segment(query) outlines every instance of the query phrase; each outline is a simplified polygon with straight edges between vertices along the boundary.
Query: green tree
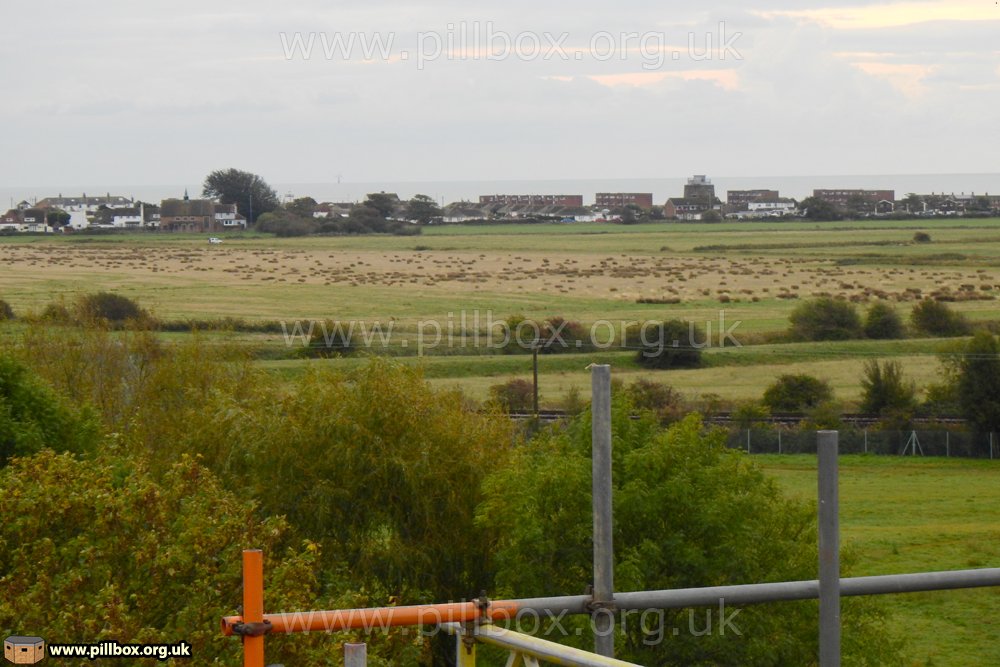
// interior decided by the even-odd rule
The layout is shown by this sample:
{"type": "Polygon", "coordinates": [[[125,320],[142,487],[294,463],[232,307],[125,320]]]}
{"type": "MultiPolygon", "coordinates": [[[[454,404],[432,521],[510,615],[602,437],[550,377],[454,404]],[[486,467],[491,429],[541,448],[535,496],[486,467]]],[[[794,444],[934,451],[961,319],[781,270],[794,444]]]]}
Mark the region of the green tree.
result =
{"type": "Polygon", "coordinates": [[[246,171],[230,168],[211,172],[205,179],[203,185],[203,196],[217,199],[224,204],[236,204],[239,213],[245,216],[250,224],[255,223],[260,215],[279,208],[280,202],[276,191],[260,176],[246,171]]]}
{"type": "Polygon", "coordinates": [[[701,366],[702,349],[708,346],[709,341],[700,327],[693,323],[677,319],[661,322],[651,321],[628,327],[624,334],[625,345],[630,348],[638,348],[636,359],[641,366],[654,369],[683,368],[691,368],[701,366]]]}
{"type": "Polygon", "coordinates": [[[109,292],[98,292],[82,296],[77,305],[77,309],[81,317],[85,319],[102,320],[112,324],[121,324],[127,322],[141,322],[149,319],[149,313],[134,300],[121,294],[109,292]]]}
{"type": "Polygon", "coordinates": [[[51,209],[46,212],[46,221],[49,226],[55,228],[59,228],[64,227],[70,223],[71,217],[69,213],[59,209],[51,209]]]}
{"type": "Polygon", "coordinates": [[[845,300],[828,297],[822,297],[799,304],[790,314],[790,334],[794,339],[806,341],[844,340],[860,338],[863,332],[861,320],[856,308],[853,304],[845,300]]]}
{"type": "Polygon", "coordinates": [[[888,361],[881,363],[877,360],[869,360],[865,363],[861,382],[862,390],[861,412],[897,419],[902,418],[907,422],[916,407],[916,387],[912,381],[908,382],[904,379],[902,364],[897,361],[888,361]]]}
{"type": "Polygon", "coordinates": [[[381,218],[385,219],[392,216],[400,202],[398,196],[391,193],[380,192],[368,194],[362,205],[374,210],[381,218]]]}
{"type": "MultiPolygon", "coordinates": [[[[698,417],[689,417],[663,431],[651,414],[632,419],[633,405],[617,399],[613,408],[615,590],[653,590],[815,578],[816,557],[814,513],[806,504],[783,498],[777,486],[741,454],[725,449],[725,434],[719,430],[707,431],[698,417]]],[[[486,498],[477,511],[477,522],[493,536],[498,596],[526,597],[576,594],[591,577],[592,546],[590,413],[586,412],[566,427],[545,432],[516,449],[508,463],[495,467],[485,480],[486,498]]],[[[616,644],[617,656],[644,665],[815,665],[817,646],[815,603],[788,603],[777,608],[761,605],[742,608],[735,622],[740,631],[693,636],[690,614],[696,614],[697,627],[705,627],[705,611],[667,610],[647,613],[645,624],[631,616],[616,644]]],[[[899,664],[896,646],[885,639],[883,622],[870,601],[846,600],[843,615],[845,630],[858,644],[845,645],[845,661],[850,664],[899,664]]],[[[557,641],[590,648],[592,640],[587,618],[560,618],[561,631],[543,626],[538,634],[557,641]]]]}
{"type": "Polygon", "coordinates": [[[923,212],[924,208],[924,202],[923,198],[915,193],[910,192],[906,196],[902,201],[902,203],[908,212],[915,213],[923,212]]]}
{"type": "Polygon", "coordinates": [[[864,335],[868,338],[881,340],[902,338],[904,334],[904,325],[902,319],[893,307],[885,301],[876,301],[869,308],[865,316],[864,325],[864,335]]]}
{"type": "Polygon", "coordinates": [[[827,382],[806,374],[783,374],[767,387],[763,395],[762,402],[773,412],[803,412],[833,399],[833,390],[827,382]]]}
{"type": "Polygon", "coordinates": [[[437,204],[431,197],[421,194],[417,194],[407,202],[405,215],[408,220],[415,221],[421,224],[427,224],[442,216],[441,208],[437,204]]]}
{"type": "Polygon", "coordinates": [[[290,210],[280,209],[260,215],[257,220],[256,227],[257,231],[274,234],[279,237],[291,237],[304,236],[315,233],[320,229],[321,223],[311,217],[303,217],[290,210]]]}
{"type": "Polygon", "coordinates": [[[964,415],[975,428],[981,432],[1000,432],[1000,348],[994,335],[981,330],[975,334],[965,347],[957,366],[956,390],[958,402],[964,415]]]}
{"type": "MultiPolygon", "coordinates": [[[[175,643],[182,639],[191,644],[195,664],[238,663],[240,651],[239,639],[220,640],[219,616],[233,612],[241,600],[241,550],[251,545],[265,550],[267,561],[267,604],[270,609],[304,609],[319,604],[350,605],[350,596],[324,600],[315,575],[316,551],[289,544],[290,530],[281,518],[259,520],[253,503],[225,491],[209,473],[190,458],[181,458],[160,481],[130,459],[108,456],[83,461],[48,451],[16,460],[0,474],[0,542],[8,546],[0,556],[0,628],[26,628],[54,642],[93,642],[112,639],[121,642],[175,643]]],[[[267,656],[294,664],[321,664],[330,650],[329,637],[300,638],[293,642],[271,642],[267,656]]]]}
{"type": "Polygon", "coordinates": [[[949,337],[968,335],[971,331],[971,326],[963,315],[954,311],[944,303],[931,298],[926,298],[915,305],[912,310],[910,318],[912,326],[919,332],[932,336],[949,337]]]}
{"type": "Polygon", "coordinates": [[[283,208],[296,216],[303,218],[312,218],[315,210],[318,204],[314,198],[308,196],[299,198],[287,203],[283,208]]]}
{"type": "Polygon", "coordinates": [[[47,386],[23,365],[11,357],[0,354],[0,466],[6,465],[11,457],[29,455],[46,448],[79,454],[91,451],[96,447],[99,433],[97,417],[91,410],[74,405],[47,386]]]}
{"type": "Polygon", "coordinates": [[[852,217],[864,217],[873,213],[874,206],[870,200],[861,195],[855,194],[849,196],[846,202],[845,207],[847,214],[852,217]]]}
{"type": "Polygon", "coordinates": [[[841,220],[844,214],[842,210],[835,204],[826,200],[813,196],[804,199],[799,205],[800,210],[804,211],[804,217],[811,220],[820,221],[832,221],[841,220]]]}

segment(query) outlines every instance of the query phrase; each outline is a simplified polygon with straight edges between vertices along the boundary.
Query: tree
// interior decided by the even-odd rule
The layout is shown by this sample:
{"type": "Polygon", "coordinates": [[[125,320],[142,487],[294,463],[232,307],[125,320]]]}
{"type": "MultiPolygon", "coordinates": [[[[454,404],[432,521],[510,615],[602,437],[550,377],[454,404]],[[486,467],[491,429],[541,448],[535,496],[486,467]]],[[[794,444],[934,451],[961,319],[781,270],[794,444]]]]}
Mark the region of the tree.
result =
{"type": "Polygon", "coordinates": [[[407,204],[405,216],[407,220],[415,221],[421,224],[427,224],[442,216],[442,211],[435,201],[429,196],[421,194],[416,194],[407,204]]]}
{"type": "Polygon", "coordinates": [[[30,455],[46,448],[77,453],[92,451],[96,446],[99,434],[96,416],[91,410],[74,405],[48,387],[22,364],[7,356],[0,355],[0,466],[6,465],[10,457],[30,455]]]}
{"type": "Polygon", "coordinates": [[[965,347],[957,367],[957,399],[964,415],[975,428],[981,432],[993,432],[1000,431],[1000,348],[994,335],[981,330],[975,334],[965,347]]]}
{"type": "Polygon", "coordinates": [[[711,209],[702,213],[701,220],[704,222],[715,223],[720,222],[723,220],[722,216],[718,210],[711,209]]]}
{"type": "Polygon", "coordinates": [[[203,196],[217,199],[224,204],[236,204],[239,213],[245,216],[250,224],[255,223],[260,215],[277,209],[280,203],[277,193],[261,176],[248,172],[230,168],[211,172],[205,179],[203,185],[203,196]]]}
{"type": "Polygon", "coordinates": [[[916,406],[916,388],[913,382],[908,382],[904,379],[902,365],[897,361],[890,361],[880,364],[878,360],[868,360],[865,364],[861,382],[862,393],[861,409],[863,413],[894,417],[909,417],[916,406]]]}
{"type": "Polygon", "coordinates": [[[915,193],[910,192],[906,196],[902,201],[902,203],[908,212],[913,213],[924,212],[924,202],[923,198],[915,193]]]}
{"type": "Polygon", "coordinates": [[[931,298],[926,298],[915,305],[912,309],[910,319],[915,330],[931,336],[950,337],[968,335],[971,331],[971,326],[968,321],[963,315],[952,310],[944,303],[931,298]]]}
{"type": "Polygon", "coordinates": [[[709,342],[702,330],[694,323],[675,319],[664,322],[647,322],[627,328],[625,334],[625,345],[630,348],[639,348],[636,359],[641,366],[654,369],[683,368],[700,367],[702,350],[709,342]]]}
{"type": "Polygon", "coordinates": [[[794,339],[804,341],[845,340],[860,338],[862,334],[862,323],[855,306],[848,301],[829,297],[821,297],[816,299],[799,304],[790,315],[790,334],[794,339]]]}
{"type": "Polygon", "coordinates": [[[833,399],[833,390],[827,382],[806,374],[782,374],[764,392],[762,402],[773,412],[802,412],[816,407],[833,399]]]}
{"type": "Polygon", "coordinates": [[[108,292],[98,292],[81,297],[78,306],[79,312],[84,318],[102,320],[112,324],[121,324],[129,321],[136,322],[144,321],[149,319],[149,314],[134,300],[119,294],[108,292]]]}
{"type": "Polygon", "coordinates": [[[394,212],[399,204],[399,199],[397,195],[389,193],[382,192],[378,193],[370,193],[361,205],[374,210],[383,219],[389,218],[394,212]]]}
{"type": "Polygon", "coordinates": [[[827,200],[815,196],[804,199],[799,205],[799,209],[804,211],[804,217],[811,220],[820,221],[835,221],[843,218],[843,211],[835,204],[827,200]]]}
{"type": "MultiPolygon", "coordinates": [[[[239,605],[241,581],[241,550],[251,545],[265,550],[267,561],[268,604],[272,609],[310,608],[318,604],[350,605],[352,596],[324,600],[314,573],[316,554],[291,537],[287,522],[279,518],[260,519],[252,502],[224,490],[213,476],[190,457],[183,457],[159,480],[131,459],[109,456],[83,461],[48,451],[15,460],[0,475],[0,542],[11,546],[0,559],[0,628],[25,628],[61,642],[91,642],[114,639],[122,643],[176,643],[180,638],[189,643],[197,664],[233,664],[239,662],[240,640],[219,641],[219,615],[239,605]],[[54,604],[76,613],[53,613],[54,604]]],[[[275,643],[268,646],[268,656],[292,664],[321,664],[329,650],[329,638],[275,643]]]]}
{"type": "Polygon", "coordinates": [[[55,228],[60,228],[69,224],[71,219],[70,214],[60,209],[49,209],[46,214],[46,221],[49,226],[55,228]]]}
{"type": "Polygon", "coordinates": [[[926,232],[921,232],[919,231],[914,233],[913,238],[913,243],[930,243],[932,239],[930,235],[926,232]]]}
{"type": "Polygon", "coordinates": [[[881,340],[902,338],[904,334],[904,325],[902,319],[893,307],[884,301],[876,301],[869,308],[866,314],[864,324],[864,334],[867,338],[881,340]]]}
{"type": "Polygon", "coordinates": [[[306,218],[312,218],[314,211],[318,205],[315,199],[307,196],[295,199],[284,206],[285,210],[299,217],[306,218]]]}
{"type": "Polygon", "coordinates": [[[534,385],[530,381],[520,378],[516,378],[502,383],[491,386],[489,390],[491,402],[507,413],[531,412],[533,408],[534,385]]]}
{"type": "Polygon", "coordinates": [[[848,197],[845,206],[848,215],[855,217],[865,217],[873,212],[873,206],[870,200],[863,196],[858,194],[853,194],[848,197]]]}
{"type": "Polygon", "coordinates": [[[319,230],[322,224],[314,218],[300,216],[289,210],[278,209],[272,212],[265,213],[259,216],[256,225],[257,231],[274,234],[279,237],[292,237],[309,235],[319,230]]]}
{"type": "MultiPolygon", "coordinates": [[[[648,412],[633,420],[634,407],[620,398],[613,404],[614,565],[616,590],[655,590],[815,578],[816,547],[814,512],[804,503],[784,498],[776,485],[739,453],[726,449],[724,431],[706,430],[699,417],[690,416],[664,430],[648,412]]],[[[485,481],[485,497],[477,512],[477,523],[492,536],[498,596],[525,597],[575,594],[589,578],[592,566],[591,437],[589,410],[563,428],[546,431],[516,449],[507,463],[493,467],[485,481]]],[[[618,658],[647,665],[814,665],[817,645],[815,604],[789,603],[778,609],[764,605],[744,606],[735,621],[741,633],[713,631],[696,637],[692,627],[705,628],[705,610],[650,610],[641,621],[634,615],[616,629],[618,658]]],[[[887,640],[875,601],[846,600],[842,619],[853,642],[845,646],[845,664],[898,664],[897,647],[887,640]]],[[[559,617],[559,628],[542,623],[538,634],[551,640],[589,648],[592,644],[591,622],[585,617],[559,617]]]]}

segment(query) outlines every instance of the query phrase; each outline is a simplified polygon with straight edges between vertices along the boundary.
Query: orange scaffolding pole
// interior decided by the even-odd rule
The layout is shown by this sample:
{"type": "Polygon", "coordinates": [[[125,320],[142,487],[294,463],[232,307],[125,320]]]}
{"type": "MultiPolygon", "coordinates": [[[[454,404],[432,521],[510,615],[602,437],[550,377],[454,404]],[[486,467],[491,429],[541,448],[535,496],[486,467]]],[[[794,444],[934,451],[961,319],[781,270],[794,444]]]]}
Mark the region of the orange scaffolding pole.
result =
{"type": "MultiPolygon", "coordinates": [[[[243,621],[247,628],[262,627],[264,620],[263,589],[263,556],[261,550],[243,550],[243,621]]],[[[264,652],[264,632],[256,632],[252,631],[243,634],[243,667],[265,667],[264,652]]]]}
{"type": "MultiPolygon", "coordinates": [[[[391,607],[295,612],[263,615],[262,620],[268,627],[267,633],[327,632],[356,629],[375,630],[393,627],[463,622],[482,620],[502,620],[515,618],[518,609],[517,603],[510,601],[489,602],[484,610],[477,602],[450,603],[391,607]]],[[[229,616],[222,619],[221,628],[224,635],[242,634],[242,628],[251,619],[238,616],[229,616]]]]}

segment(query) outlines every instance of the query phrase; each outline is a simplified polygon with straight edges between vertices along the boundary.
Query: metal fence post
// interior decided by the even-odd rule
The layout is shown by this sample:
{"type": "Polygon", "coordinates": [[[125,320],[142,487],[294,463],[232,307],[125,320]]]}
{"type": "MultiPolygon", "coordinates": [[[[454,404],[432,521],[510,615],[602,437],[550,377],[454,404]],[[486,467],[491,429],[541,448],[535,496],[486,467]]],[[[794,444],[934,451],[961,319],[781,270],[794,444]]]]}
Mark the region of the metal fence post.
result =
{"type": "Polygon", "coordinates": [[[817,435],[818,468],[819,574],[819,667],[839,667],[841,643],[839,549],[839,525],[838,508],[839,502],[838,479],[838,431],[819,431],[817,435]]]}
{"type": "Polygon", "coordinates": [[[367,647],[365,643],[344,643],[344,667],[367,667],[367,647]]]}
{"type": "MultiPolygon", "coordinates": [[[[259,624],[264,621],[263,594],[263,558],[261,550],[244,550],[242,555],[243,563],[243,623],[248,624],[252,623],[259,624]]],[[[243,635],[243,667],[265,667],[264,654],[264,635],[243,635]]]]}
{"type": "Polygon", "coordinates": [[[614,627],[613,618],[614,588],[613,572],[614,568],[612,530],[612,477],[611,382],[610,365],[591,365],[592,377],[592,477],[594,572],[592,607],[594,612],[593,623],[595,635],[595,652],[606,657],[614,657],[614,627]]]}

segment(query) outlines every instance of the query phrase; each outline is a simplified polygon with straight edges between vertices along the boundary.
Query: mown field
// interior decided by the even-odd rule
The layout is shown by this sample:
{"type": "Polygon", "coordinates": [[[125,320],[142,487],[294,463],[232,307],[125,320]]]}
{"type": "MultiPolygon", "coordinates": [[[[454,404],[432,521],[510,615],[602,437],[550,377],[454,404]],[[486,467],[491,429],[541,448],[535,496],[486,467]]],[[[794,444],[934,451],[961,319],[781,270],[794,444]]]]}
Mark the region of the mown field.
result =
{"type": "MultiPolygon", "coordinates": [[[[905,318],[916,299],[932,294],[954,299],[952,306],[976,322],[1000,320],[1000,219],[807,223],[647,224],[643,225],[563,224],[429,227],[418,237],[337,237],[278,239],[252,234],[227,237],[222,246],[209,246],[204,235],[134,235],[59,237],[11,237],[0,239],[0,295],[19,312],[38,311],[51,301],[69,301],[85,291],[114,290],[136,299],[160,318],[169,320],[229,318],[250,321],[284,321],[292,332],[296,322],[327,318],[391,332],[386,346],[376,337],[373,352],[426,356],[421,362],[435,384],[458,385],[476,399],[486,398],[491,384],[531,375],[528,356],[497,356],[501,329],[489,327],[515,314],[540,321],[556,315],[579,322],[599,338],[631,321],[680,317],[701,324],[715,344],[726,330],[747,348],[712,351],[705,369],[671,372],[668,381],[693,400],[708,393],[732,400],[759,398],[762,382],[780,371],[811,373],[831,381],[841,401],[856,401],[861,363],[871,356],[900,358],[918,385],[935,377],[943,341],[753,346],[787,327],[789,313],[801,300],[820,295],[845,296],[863,305],[877,299],[888,299],[905,318]],[[930,233],[931,243],[914,243],[917,230],[930,233]],[[483,334],[477,342],[470,338],[473,328],[483,334]]],[[[540,366],[542,403],[555,408],[572,386],[587,396],[586,367],[595,354],[546,356],[540,366]]],[[[293,359],[298,342],[276,333],[240,336],[260,350],[261,361],[292,380],[312,363],[353,363],[347,360],[319,362],[293,359]]],[[[597,356],[613,363],[622,379],[651,375],[637,367],[630,354],[606,350],[597,356]]]]}
{"type": "MultiPolygon", "coordinates": [[[[840,458],[841,543],[852,556],[851,574],[858,576],[999,566],[1000,557],[1000,469],[993,462],[950,459],[849,456],[840,458]]],[[[885,596],[893,608],[893,631],[906,638],[911,665],[963,667],[1000,664],[1000,647],[995,640],[1000,632],[1000,589],[992,588],[885,596]]],[[[814,501],[816,495],[816,456],[786,456],[766,455],[753,458],[789,494],[814,501]]]]}

